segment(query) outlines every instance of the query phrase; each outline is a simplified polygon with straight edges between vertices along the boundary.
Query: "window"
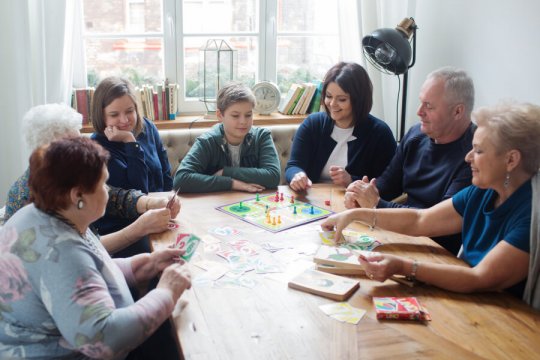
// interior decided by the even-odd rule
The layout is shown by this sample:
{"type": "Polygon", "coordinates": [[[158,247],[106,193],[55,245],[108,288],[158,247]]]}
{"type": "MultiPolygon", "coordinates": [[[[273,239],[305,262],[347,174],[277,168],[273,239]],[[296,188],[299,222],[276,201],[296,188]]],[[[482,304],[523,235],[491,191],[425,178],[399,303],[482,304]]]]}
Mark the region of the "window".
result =
{"type": "Polygon", "coordinates": [[[199,49],[205,45],[208,39],[223,39],[236,50],[236,69],[237,79],[251,86],[258,80],[268,80],[276,82],[284,94],[293,82],[306,82],[322,78],[325,73],[340,57],[340,46],[338,26],[338,2],[325,0],[100,0],[84,0],[85,40],[88,84],[93,86],[101,79],[112,74],[118,74],[128,77],[138,86],[147,83],[156,84],[162,82],[165,78],[180,85],[179,109],[181,113],[199,112],[205,109],[199,98],[199,49]]]}

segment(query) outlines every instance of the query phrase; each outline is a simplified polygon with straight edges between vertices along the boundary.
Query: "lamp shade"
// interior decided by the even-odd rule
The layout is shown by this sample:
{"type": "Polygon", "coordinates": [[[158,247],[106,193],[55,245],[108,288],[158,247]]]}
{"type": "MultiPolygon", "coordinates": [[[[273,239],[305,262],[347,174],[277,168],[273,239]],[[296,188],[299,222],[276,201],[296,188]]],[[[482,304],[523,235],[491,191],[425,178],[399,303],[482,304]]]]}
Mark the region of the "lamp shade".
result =
{"type": "Polygon", "coordinates": [[[387,28],[377,29],[371,34],[363,38],[362,42],[363,50],[368,60],[377,68],[382,71],[398,75],[404,73],[408,70],[412,57],[412,52],[409,40],[411,33],[410,28],[415,26],[414,20],[410,19],[405,19],[396,29],[387,28]],[[405,27],[401,25],[406,21],[408,22],[405,27]]]}

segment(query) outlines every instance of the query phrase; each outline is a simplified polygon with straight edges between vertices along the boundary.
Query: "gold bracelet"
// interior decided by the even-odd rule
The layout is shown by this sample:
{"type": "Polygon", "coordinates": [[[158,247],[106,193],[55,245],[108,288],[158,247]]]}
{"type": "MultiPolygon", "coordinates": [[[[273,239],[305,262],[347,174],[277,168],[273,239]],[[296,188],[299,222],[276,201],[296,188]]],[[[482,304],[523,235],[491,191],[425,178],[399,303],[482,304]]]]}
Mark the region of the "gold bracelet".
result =
{"type": "Polygon", "coordinates": [[[369,228],[372,232],[375,229],[376,225],[377,217],[376,208],[373,209],[373,214],[372,223],[373,224],[369,225],[369,228]]]}

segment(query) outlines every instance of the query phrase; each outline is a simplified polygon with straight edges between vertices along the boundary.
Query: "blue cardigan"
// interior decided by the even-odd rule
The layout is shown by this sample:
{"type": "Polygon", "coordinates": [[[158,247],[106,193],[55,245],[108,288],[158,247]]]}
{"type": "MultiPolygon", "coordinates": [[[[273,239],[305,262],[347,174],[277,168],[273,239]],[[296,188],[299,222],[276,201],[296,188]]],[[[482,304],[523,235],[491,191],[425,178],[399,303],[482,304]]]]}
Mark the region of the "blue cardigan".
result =
{"type": "MultiPolygon", "coordinates": [[[[144,130],[136,138],[136,142],[126,143],[109,141],[105,135],[94,133],[91,137],[110,152],[110,158],[108,163],[109,177],[108,184],[125,189],[135,189],[146,193],[168,191],[172,189],[172,177],[166,151],[162,143],[156,126],[150,121],[144,118],[144,130]]],[[[123,219],[106,213],[104,217],[94,223],[101,235],[108,234],[120,230],[136,219],[123,219]]]]}
{"type": "MultiPolygon", "coordinates": [[[[348,142],[347,163],[346,170],[351,176],[353,181],[360,179],[365,175],[370,178],[379,176],[393,157],[396,149],[396,142],[390,129],[384,122],[371,115],[364,119],[357,119],[353,132],[356,139],[348,142]]],[[[323,169],[337,143],[331,137],[334,125],[334,121],[324,112],[320,112],[309,115],[298,128],[293,141],[290,158],[287,164],[285,172],[286,179],[289,184],[296,173],[304,171],[314,183],[318,182],[323,169]]]]}

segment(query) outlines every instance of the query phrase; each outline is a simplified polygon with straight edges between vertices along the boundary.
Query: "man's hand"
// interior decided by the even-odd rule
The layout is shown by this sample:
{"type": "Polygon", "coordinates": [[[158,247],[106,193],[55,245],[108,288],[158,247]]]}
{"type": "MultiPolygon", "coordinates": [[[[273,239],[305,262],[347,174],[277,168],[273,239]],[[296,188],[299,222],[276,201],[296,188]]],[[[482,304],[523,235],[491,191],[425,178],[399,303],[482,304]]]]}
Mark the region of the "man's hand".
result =
{"type": "Polygon", "coordinates": [[[380,198],[378,190],[376,186],[376,179],[374,178],[370,181],[367,176],[363,176],[362,180],[358,180],[352,183],[348,186],[346,190],[345,201],[345,206],[352,209],[352,199],[358,204],[358,207],[368,208],[372,208],[376,207],[379,202],[380,198]]]}

